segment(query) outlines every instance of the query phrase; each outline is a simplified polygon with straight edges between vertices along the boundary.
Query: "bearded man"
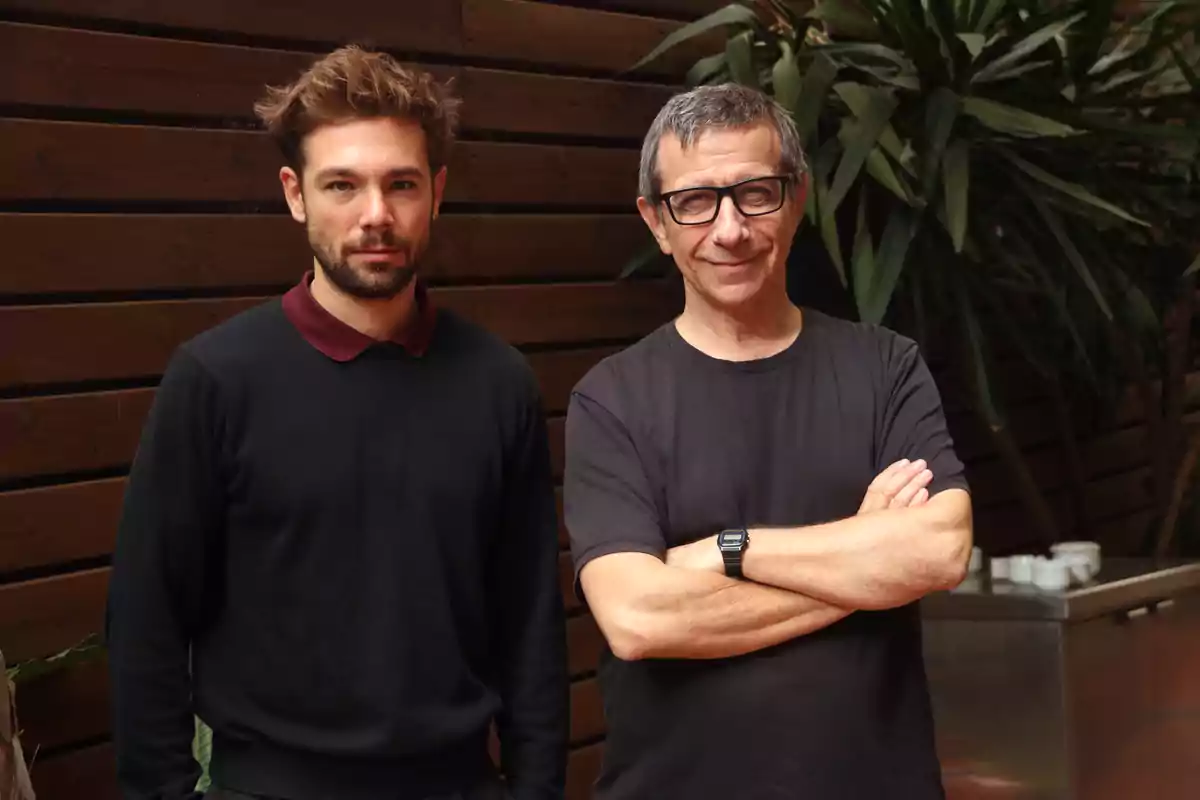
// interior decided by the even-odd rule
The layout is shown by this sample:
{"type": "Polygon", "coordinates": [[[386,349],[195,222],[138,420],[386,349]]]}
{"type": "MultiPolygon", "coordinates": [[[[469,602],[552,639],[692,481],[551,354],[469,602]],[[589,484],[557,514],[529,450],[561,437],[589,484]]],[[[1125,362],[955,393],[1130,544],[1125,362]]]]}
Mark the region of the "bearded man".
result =
{"type": "Polygon", "coordinates": [[[213,728],[211,798],[541,800],[561,797],[565,780],[568,704],[563,611],[557,576],[557,526],[545,422],[537,382],[524,357],[500,339],[432,302],[419,269],[444,192],[459,103],[427,75],[405,69],[386,55],[347,46],[317,61],[290,86],[270,89],[255,110],[284,155],[281,185],[293,218],[305,227],[315,260],[296,287],[180,345],[165,371],[129,478],[114,560],[107,616],[118,776],[124,798],[194,798],[199,769],[191,750],[194,714],[213,728]],[[489,732],[494,726],[501,746],[499,770],[489,756],[489,732]]]}

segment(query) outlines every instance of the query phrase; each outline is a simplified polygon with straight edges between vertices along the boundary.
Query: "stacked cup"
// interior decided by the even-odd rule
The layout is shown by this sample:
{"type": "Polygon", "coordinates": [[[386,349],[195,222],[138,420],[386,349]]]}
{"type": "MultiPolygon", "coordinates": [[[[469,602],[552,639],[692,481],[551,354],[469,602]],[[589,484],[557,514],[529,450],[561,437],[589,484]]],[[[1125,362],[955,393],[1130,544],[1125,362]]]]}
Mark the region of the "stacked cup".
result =
{"type": "Polygon", "coordinates": [[[1052,544],[1050,557],[1021,554],[1005,558],[990,558],[990,571],[993,582],[1004,581],[1035,586],[1046,591],[1062,591],[1074,585],[1082,585],[1094,579],[1100,570],[1100,545],[1094,542],[1074,541],[1052,544]]]}

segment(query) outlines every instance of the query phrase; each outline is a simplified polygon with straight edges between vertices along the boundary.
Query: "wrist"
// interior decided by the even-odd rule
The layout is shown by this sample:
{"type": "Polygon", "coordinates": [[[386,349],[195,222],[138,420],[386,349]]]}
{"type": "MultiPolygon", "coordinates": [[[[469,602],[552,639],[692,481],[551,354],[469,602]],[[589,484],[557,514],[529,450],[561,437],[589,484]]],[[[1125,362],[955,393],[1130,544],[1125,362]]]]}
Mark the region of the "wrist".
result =
{"type": "Polygon", "coordinates": [[[723,530],[716,537],[717,550],[722,560],[722,571],[728,577],[740,580],[744,578],[744,566],[743,562],[744,554],[749,547],[750,539],[748,530],[743,527],[723,530]]]}

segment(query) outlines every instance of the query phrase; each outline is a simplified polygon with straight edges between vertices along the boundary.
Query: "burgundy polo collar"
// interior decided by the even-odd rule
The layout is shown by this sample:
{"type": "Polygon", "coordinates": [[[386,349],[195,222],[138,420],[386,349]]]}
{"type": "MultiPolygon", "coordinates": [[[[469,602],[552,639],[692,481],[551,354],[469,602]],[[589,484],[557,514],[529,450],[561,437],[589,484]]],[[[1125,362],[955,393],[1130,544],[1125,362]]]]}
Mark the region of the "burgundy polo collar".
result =
{"type": "MultiPolygon", "coordinates": [[[[313,298],[310,288],[314,273],[310,269],[300,281],[282,297],[282,304],[285,315],[310,344],[329,358],[341,362],[353,360],[377,340],[351,327],[332,315],[313,298]]],[[[416,313],[405,326],[388,339],[400,345],[413,356],[422,356],[427,349],[432,336],[437,313],[425,284],[418,279],[415,288],[416,313]]]]}

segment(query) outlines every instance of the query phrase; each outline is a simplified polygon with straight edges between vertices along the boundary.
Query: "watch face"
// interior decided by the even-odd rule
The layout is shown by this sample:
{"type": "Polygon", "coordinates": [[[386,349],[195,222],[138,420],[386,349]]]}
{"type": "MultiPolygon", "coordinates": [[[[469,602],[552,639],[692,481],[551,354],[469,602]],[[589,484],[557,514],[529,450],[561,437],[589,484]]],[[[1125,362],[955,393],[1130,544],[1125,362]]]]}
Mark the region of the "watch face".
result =
{"type": "Polygon", "coordinates": [[[745,537],[745,533],[741,531],[722,531],[718,537],[718,545],[722,548],[737,548],[741,546],[745,537]]]}

